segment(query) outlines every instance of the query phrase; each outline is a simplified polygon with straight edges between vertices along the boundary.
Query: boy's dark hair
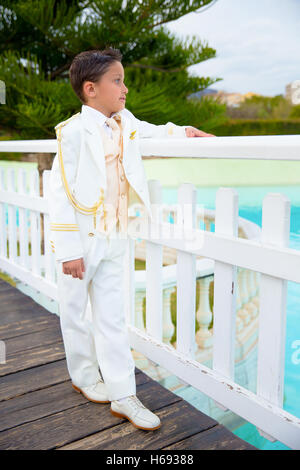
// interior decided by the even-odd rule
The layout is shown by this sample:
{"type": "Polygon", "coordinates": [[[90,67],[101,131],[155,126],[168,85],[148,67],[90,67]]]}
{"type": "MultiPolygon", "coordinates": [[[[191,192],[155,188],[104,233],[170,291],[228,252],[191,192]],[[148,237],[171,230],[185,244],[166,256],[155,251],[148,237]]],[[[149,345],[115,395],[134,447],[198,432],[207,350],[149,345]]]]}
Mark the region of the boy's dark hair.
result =
{"type": "Polygon", "coordinates": [[[83,104],[85,103],[84,95],[82,90],[82,86],[85,81],[90,81],[95,82],[99,80],[103,74],[107,71],[111,64],[117,61],[121,62],[122,56],[120,50],[109,47],[109,48],[102,50],[95,50],[83,51],[75,56],[71,64],[69,71],[69,75],[71,86],[78,97],[83,104]]]}

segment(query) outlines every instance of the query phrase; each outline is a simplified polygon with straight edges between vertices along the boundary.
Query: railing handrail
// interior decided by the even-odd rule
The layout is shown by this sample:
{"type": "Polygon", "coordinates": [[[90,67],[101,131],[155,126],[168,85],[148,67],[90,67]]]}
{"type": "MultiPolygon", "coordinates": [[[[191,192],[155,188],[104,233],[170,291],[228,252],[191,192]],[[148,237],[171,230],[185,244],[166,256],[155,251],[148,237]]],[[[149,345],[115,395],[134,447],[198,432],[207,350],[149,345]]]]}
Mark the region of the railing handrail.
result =
{"type": "MultiPolygon", "coordinates": [[[[300,160],[300,135],[277,135],[273,136],[224,136],[213,138],[198,138],[154,139],[144,138],[140,139],[140,145],[141,153],[144,158],[166,158],[170,157],[187,158],[195,158],[246,159],[269,160],[300,160]]],[[[42,139],[40,140],[22,140],[0,141],[0,152],[45,153],[56,153],[57,149],[57,143],[56,139],[42,139]]]]}

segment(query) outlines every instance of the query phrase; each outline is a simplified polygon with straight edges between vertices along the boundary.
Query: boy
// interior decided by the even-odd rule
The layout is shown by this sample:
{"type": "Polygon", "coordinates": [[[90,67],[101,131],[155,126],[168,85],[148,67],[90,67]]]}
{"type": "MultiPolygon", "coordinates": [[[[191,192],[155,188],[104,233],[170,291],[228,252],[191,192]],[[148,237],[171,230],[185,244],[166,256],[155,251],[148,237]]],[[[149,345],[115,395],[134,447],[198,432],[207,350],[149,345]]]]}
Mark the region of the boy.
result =
{"type": "Polygon", "coordinates": [[[115,416],[127,418],[135,427],[147,430],[158,429],[161,425],[159,417],[146,408],[136,396],[135,365],[131,352],[126,330],[124,308],[123,263],[127,240],[119,235],[126,233],[129,189],[133,190],[151,217],[151,211],[146,178],[139,148],[139,137],[163,137],[212,136],[192,127],[177,126],[172,123],[158,126],[137,119],[125,106],[127,89],[124,83],[124,71],[121,61],[122,56],[119,50],[109,48],[103,51],[85,51],[75,56],[69,71],[71,85],[82,103],[82,111],[56,126],[58,149],[51,171],[48,196],[51,230],[57,265],[57,277],[60,311],[60,321],[68,369],[75,390],[96,403],[111,403],[110,411],[115,416]],[[92,310],[92,322],[86,319],[84,314],[89,294],[92,310]]]}

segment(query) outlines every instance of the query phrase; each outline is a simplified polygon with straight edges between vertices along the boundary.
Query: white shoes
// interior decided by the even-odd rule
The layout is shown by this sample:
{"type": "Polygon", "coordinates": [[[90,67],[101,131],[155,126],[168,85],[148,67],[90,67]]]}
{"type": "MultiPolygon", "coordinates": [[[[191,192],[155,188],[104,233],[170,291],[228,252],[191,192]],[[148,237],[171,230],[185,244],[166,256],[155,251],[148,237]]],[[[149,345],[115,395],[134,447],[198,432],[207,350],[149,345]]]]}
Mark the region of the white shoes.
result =
{"type": "Polygon", "coordinates": [[[146,408],[137,397],[136,395],[132,395],[121,400],[112,400],[111,405],[110,411],[114,416],[122,418],[126,418],[136,427],[140,429],[149,430],[154,430],[159,428],[161,424],[159,417],[146,408]]]}
{"type": "Polygon", "coordinates": [[[81,393],[90,401],[97,403],[110,403],[104,382],[100,379],[96,382],[96,383],[90,386],[82,387],[80,388],[76,386],[72,383],[72,385],[73,389],[79,393],[81,393]]]}

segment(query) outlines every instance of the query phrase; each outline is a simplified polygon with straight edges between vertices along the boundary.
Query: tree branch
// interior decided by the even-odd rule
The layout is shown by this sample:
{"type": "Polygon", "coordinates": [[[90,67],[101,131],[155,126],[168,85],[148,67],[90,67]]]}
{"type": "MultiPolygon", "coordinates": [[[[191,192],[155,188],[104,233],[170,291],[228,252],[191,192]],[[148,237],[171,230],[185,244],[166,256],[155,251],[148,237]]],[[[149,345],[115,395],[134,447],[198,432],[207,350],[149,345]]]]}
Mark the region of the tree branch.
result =
{"type": "Polygon", "coordinates": [[[67,70],[70,66],[72,62],[71,59],[70,61],[60,67],[52,72],[50,75],[50,80],[52,80],[54,79],[63,72],[67,70]]]}
{"type": "Polygon", "coordinates": [[[170,73],[169,72],[173,73],[182,71],[183,70],[190,65],[187,65],[173,69],[166,69],[160,68],[156,66],[143,64],[129,64],[125,66],[127,67],[140,68],[147,69],[151,69],[157,71],[166,73],[166,72],[170,73]]]}

